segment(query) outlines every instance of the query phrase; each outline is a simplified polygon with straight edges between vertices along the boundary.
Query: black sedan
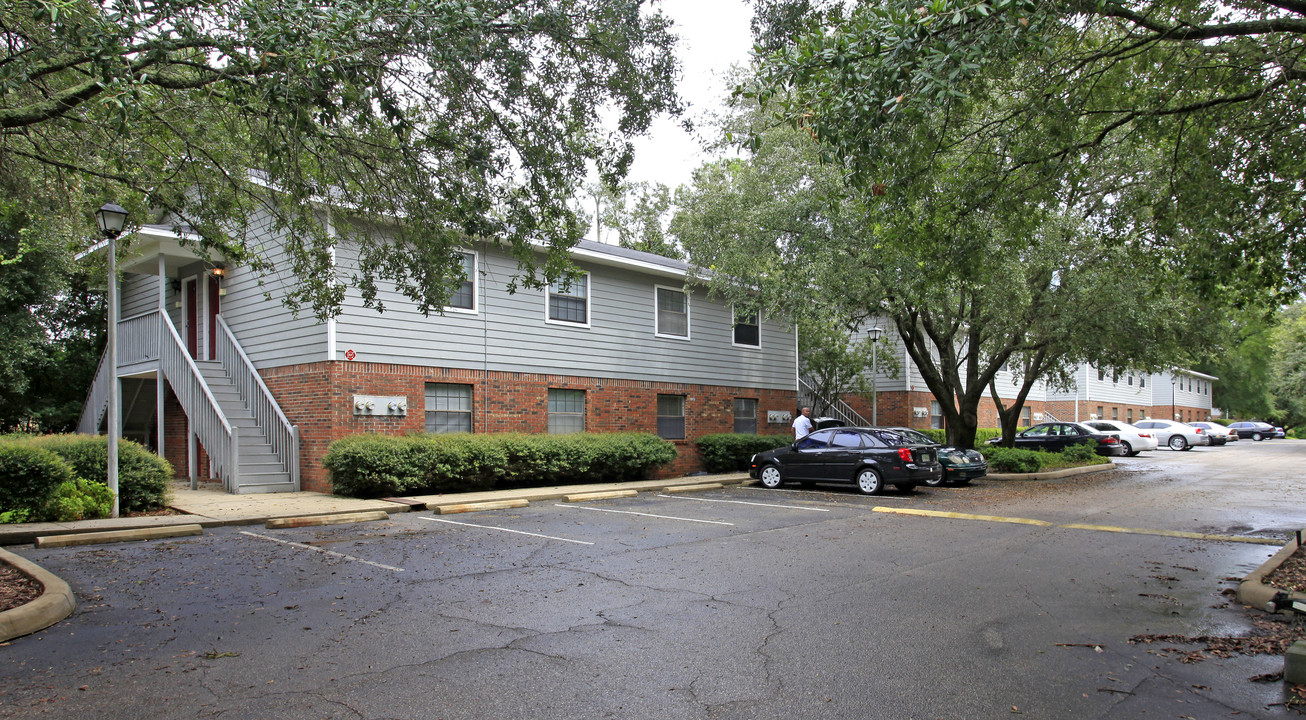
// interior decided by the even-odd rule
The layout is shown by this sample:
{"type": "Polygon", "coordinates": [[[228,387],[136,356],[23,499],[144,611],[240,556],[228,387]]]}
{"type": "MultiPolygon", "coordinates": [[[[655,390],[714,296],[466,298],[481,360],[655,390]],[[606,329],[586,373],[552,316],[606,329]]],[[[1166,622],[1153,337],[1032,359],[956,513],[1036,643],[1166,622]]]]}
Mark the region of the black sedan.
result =
{"type": "MultiPolygon", "coordinates": [[[[1055,452],[1060,452],[1073,445],[1080,444],[1092,444],[1099,455],[1120,456],[1126,455],[1127,451],[1116,435],[1098,431],[1083,424],[1071,422],[1049,422],[1035,425],[1017,434],[1014,443],[1014,448],[1055,452]]],[[[989,439],[989,444],[998,444],[1001,438],[989,439]]]]}
{"type": "Polygon", "coordinates": [[[948,484],[962,486],[977,478],[984,477],[987,473],[988,466],[981,452],[937,444],[931,437],[913,429],[902,427],[889,428],[905,436],[909,442],[933,445],[936,449],[936,454],[943,468],[943,475],[936,481],[927,480],[926,484],[932,487],[948,484]]]}
{"type": "Polygon", "coordinates": [[[864,494],[875,495],[882,493],[886,485],[893,485],[903,491],[909,491],[922,482],[928,483],[942,477],[943,470],[933,445],[912,442],[901,434],[888,429],[841,427],[816,431],[792,444],[753,455],[750,465],[750,475],[760,480],[763,487],[776,488],[786,482],[795,481],[807,484],[819,482],[852,483],[864,494]]]}
{"type": "Polygon", "coordinates": [[[1232,432],[1236,432],[1240,438],[1249,438],[1257,441],[1277,437],[1275,426],[1263,422],[1251,421],[1242,421],[1229,424],[1228,429],[1232,432]]]}

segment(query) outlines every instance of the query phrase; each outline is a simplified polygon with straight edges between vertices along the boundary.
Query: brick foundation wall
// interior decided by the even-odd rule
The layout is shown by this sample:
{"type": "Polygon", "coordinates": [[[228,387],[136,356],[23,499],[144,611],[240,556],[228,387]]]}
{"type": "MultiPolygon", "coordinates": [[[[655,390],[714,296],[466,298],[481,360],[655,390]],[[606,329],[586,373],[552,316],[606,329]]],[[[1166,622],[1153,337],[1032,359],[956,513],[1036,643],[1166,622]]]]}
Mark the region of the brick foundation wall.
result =
{"type": "MultiPolygon", "coordinates": [[[[928,414],[934,397],[930,392],[908,391],[880,392],[878,399],[878,423],[883,426],[902,426],[920,429],[931,428],[931,419],[928,414]],[[927,414],[923,417],[916,417],[914,408],[925,408],[927,414]]],[[[977,428],[996,428],[1001,425],[996,407],[989,396],[981,400],[977,409],[977,428]]],[[[846,395],[843,399],[869,422],[873,415],[871,398],[858,395],[846,395]]],[[[1047,403],[1040,401],[1032,401],[1025,404],[1033,414],[1047,412],[1047,403]]],[[[1061,419],[1069,419],[1053,411],[1061,419]]]]}
{"type": "Polygon", "coordinates": [[[789,433],[789,423],[767,425],[767,410],[793,411],[796,401],[795,392],[738,387],[606,379],[544,374],[494,372],[357,362],[327,362],[268,369],[262,372],[263,379],[292,423],[301,429],[301,482],[304,490],[330,491],[330,480],[320,461],[333,441],[355,433],[374,432],[399,435],[425,431],[425,383],[434,382],[472,385],[472,431],[478,433],[524,432],[541,434],[548,431],[547,394],[551,387],[586,391],[586,430],[590,432],[657,432],[657,394],[684,395],[686,440],[674,440],[680,456],[658,472],[657,477],[678,476],[703,469],[694,441],[703,435],[733,432],[733,400],[738,397],[758,399],[758,433],[773,434],[789,433]],[[409,408],[405,416],[354,415],[352,402],[355,395],[406,396],[409,408]]]}

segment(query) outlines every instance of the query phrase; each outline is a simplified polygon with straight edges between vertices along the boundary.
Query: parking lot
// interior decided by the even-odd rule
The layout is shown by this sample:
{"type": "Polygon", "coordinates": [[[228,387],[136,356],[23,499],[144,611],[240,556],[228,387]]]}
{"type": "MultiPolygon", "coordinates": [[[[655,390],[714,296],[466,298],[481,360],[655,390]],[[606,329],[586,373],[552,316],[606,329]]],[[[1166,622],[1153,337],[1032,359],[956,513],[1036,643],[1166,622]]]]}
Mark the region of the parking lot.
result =
{"type": "Polygon", "coordinates": [[[1306,443],[1276,441],[1177,452],[1159,451],[1119,461],[1114,473],[1050,481],[980,481],[974,486],[863,497],[850,487],[738,487],[692,494],[651,493],[590,503],[538,502],[527,508],[451,516],[402,512],[383,522],[286,530],[222,528],[191,539],[19,552],[71,582],[81,604],[69,620],[0,650],[0,716],[165,717],[797,717],[1177,717],[1280,716],[1280,686],[1246,682],[1281,665],[1281,658],[1259,656],[1191,663],[1129,638],[1144,634],[1246,633],[1250,621],[1221,591],[1273,554],[1285,533],[1302,525],[1300,471],[1306,443]]]}

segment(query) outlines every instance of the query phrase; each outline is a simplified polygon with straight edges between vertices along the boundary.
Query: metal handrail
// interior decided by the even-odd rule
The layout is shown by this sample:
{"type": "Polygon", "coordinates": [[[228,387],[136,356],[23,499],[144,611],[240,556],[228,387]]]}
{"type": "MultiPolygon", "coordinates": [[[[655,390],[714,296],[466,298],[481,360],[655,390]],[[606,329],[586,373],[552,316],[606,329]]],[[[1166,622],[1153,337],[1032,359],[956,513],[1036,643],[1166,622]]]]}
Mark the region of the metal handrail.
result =
{"type": "Polygon", "coordinates": [[[172,323],[166,315],[159,313],[159,325],[168,332],[160,333],[158,345],[160,367],[190,421],[194,432],[207,452],[215,473],[222,479],[227,492],[236,492],[239,486],[239,452],[237,439],[230,424],[212,394],[172,323]]]}
{"type": "Polygon", "coordinates": [[[818,394],[806,380],[799,377],[800,391],[805,391],[806,395],[814,400],[818,400],[827,406],[828,410],[837,417],[846,425],[856,427],[864,427],[872,425],[868,421],[844,401],[838,398],[830,399],[818,394]]]}
{"type": "Polygon", "coordinates": [[[107,348],[102,354],[89,392],[80,417],[77,430],[80,434],[98,435],[100,423],[107,411],[109,387],[108,378],[110,367],[107,362],[107,348]]]}
{"type": "Polygon", "coordinates": [[[232,380],[241,399],[254,418],[257,426],[264,432],[273,452],[292,481],[295,491],[300,489],[299,464],[299,436],[298,427],[291,424],[223,318],[218,314],[217,320],[222,332],[217,336],[216,355],[228,377],[232,380]]]}

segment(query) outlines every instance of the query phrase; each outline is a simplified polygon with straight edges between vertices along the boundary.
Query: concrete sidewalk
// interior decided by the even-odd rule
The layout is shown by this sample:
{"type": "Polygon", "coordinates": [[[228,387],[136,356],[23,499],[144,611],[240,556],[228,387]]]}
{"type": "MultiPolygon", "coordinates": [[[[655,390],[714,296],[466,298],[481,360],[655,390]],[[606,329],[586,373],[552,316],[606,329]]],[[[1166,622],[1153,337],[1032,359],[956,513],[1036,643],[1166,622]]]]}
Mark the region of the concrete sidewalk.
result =
{"type": "Polygon", "coordinates": [[[37,537],[120,530],[163,528],[197,524],[203,527],[260,524],[278,518],[308,517],[381,510],[390,513],[437,508],[448,505],[522,499],[533,501],[561,498],[566,495],[615,490],[634,490],[645,491],[707,483],[737,484],[750,481],[746,472],[633,482],[559,486],[478,492],[426,495],[378,500],[355,499],[314,492],[233,495],[223,491],[219,483],[204,483],[199,490],[191,490],[187,482],[174,483],[170,507],[184,514],[75,521],[63,523],[36,523],[0,525],[0,547],[34,542],[37,537]]]}

